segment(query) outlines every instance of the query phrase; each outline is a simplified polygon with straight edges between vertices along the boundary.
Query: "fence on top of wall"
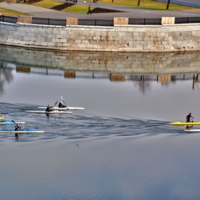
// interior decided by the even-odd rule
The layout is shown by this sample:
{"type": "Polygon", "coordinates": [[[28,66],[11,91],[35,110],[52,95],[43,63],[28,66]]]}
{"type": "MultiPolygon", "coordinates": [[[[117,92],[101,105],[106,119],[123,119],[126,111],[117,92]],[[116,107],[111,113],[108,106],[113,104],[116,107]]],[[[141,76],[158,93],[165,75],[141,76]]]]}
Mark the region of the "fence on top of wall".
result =
{"type": "Polygon", "coordinates": [[[62,26],[71,25],[100,26],[104,26],[125,25],[151,25],[172,24],[179,24],[196,23],[200,23],[200,17],[180,17],[176,18],[172,17],[152,18],[122,18],[115,18],[110,20],[94,19],[84,19],[72,18],[62,19],[44,18],[40,18],[28,16],[8,16],[0,15],[0,22],[15,23],[19,22],[23,23],[27,23],[45,25],[49,25],[62,26]]]}

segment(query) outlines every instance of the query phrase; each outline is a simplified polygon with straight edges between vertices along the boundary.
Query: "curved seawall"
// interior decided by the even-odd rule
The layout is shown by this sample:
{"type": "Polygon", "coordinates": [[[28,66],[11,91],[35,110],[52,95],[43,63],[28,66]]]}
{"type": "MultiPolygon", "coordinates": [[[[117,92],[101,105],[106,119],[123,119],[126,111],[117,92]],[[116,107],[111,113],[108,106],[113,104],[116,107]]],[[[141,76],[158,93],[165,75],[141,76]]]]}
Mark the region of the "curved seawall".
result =
{"type": "Polygon", "coordinates": [[[96,51],[108,51],[131,52],[165,52],[188,51],[195,51],[200,50],[200,24],[195,24],[151,25],[120,25],[109,27],[70,25],[65,26],[67,27],[56,26],[40,25],[20,23],[15,24],[0,22],[0,44],[12,45],[17,46],[48,49],[61,50],[73,50],[96,51]]]}

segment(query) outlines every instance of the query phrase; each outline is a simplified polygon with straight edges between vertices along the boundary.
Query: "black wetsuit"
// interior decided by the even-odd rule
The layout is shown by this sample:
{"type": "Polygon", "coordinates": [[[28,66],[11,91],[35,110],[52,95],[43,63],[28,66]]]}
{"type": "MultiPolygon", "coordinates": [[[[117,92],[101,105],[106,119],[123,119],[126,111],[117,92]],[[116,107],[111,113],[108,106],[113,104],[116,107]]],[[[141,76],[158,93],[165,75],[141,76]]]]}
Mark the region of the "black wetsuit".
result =
{"type": "Polygon", "coordinates": [[[60,102],[58,106],[59,108],[66,107],[65,104],[64,106],[62,102],[60,102]]]}
{"type": "Polygon", "coordinates": [[[190,114],[186,116],[186,121],[189,122],[190,122],[190,118],[192,117],[190,114]]]}
{"type": "Polygon", "coordinates": [[[14,132],[15,131],[20,130],[22,128],[19,126],[15,126],[14,132]]]}
{"type": "Polygon", "coordinates": [[[46,108],[46,112],[49,112],[53,110],[51,108],[54,106],[51,106],[46,108]]]}

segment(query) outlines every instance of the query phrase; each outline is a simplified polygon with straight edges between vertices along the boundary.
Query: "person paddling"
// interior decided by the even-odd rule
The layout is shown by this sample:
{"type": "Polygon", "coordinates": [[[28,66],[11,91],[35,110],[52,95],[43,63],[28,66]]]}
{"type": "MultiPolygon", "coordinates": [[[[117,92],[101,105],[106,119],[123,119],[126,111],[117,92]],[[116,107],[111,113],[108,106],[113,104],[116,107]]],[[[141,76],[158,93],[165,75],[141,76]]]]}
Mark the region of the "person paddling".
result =
{"type": "Polygon", "coordinates": [[[194,118],[190,112],[186,117],[186,122],[190,122],[192,120],[189,118],[193,118],[194,120],[195,116],[194,118]]]}
{"type": "Polygon", "coordinates": [[[46,109],[46,112],[54,111],[50,108],[53,108],[53,106],[48,105],[46,109]]]}
{"type": "Polygon", "coordinates": [[[14,131],[17,131],[21,129],[21,127],[19,123],[18,123],[14,125],[16,126],[15,127],[14,131]]]}
{"type": "Polygon", "coordinates": [[[60,108],[67,107],[62,99],[59,103],[58,107],[60,108]]]}

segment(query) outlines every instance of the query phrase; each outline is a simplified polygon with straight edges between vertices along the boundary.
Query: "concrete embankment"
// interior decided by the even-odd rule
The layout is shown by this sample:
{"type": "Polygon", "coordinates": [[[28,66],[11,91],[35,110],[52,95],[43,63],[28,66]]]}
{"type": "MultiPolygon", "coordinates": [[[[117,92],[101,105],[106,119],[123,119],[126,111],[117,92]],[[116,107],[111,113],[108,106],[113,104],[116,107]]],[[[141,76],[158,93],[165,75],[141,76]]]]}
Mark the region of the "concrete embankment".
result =
{"type": "Polygon", "coordinates": [[[0,44],[12,45],[17,46],[37,48],[63,50],[107,51],[132,52],[165,52],[188,51],[195,51],[200,50],[200,24],[177,24],[155,25],[117,25],[109,27],[90,26],[68,25],[66,27],[56,26],[40,25],[21,23],[17,23],[15,24],[0,22],[0,44]]]}

